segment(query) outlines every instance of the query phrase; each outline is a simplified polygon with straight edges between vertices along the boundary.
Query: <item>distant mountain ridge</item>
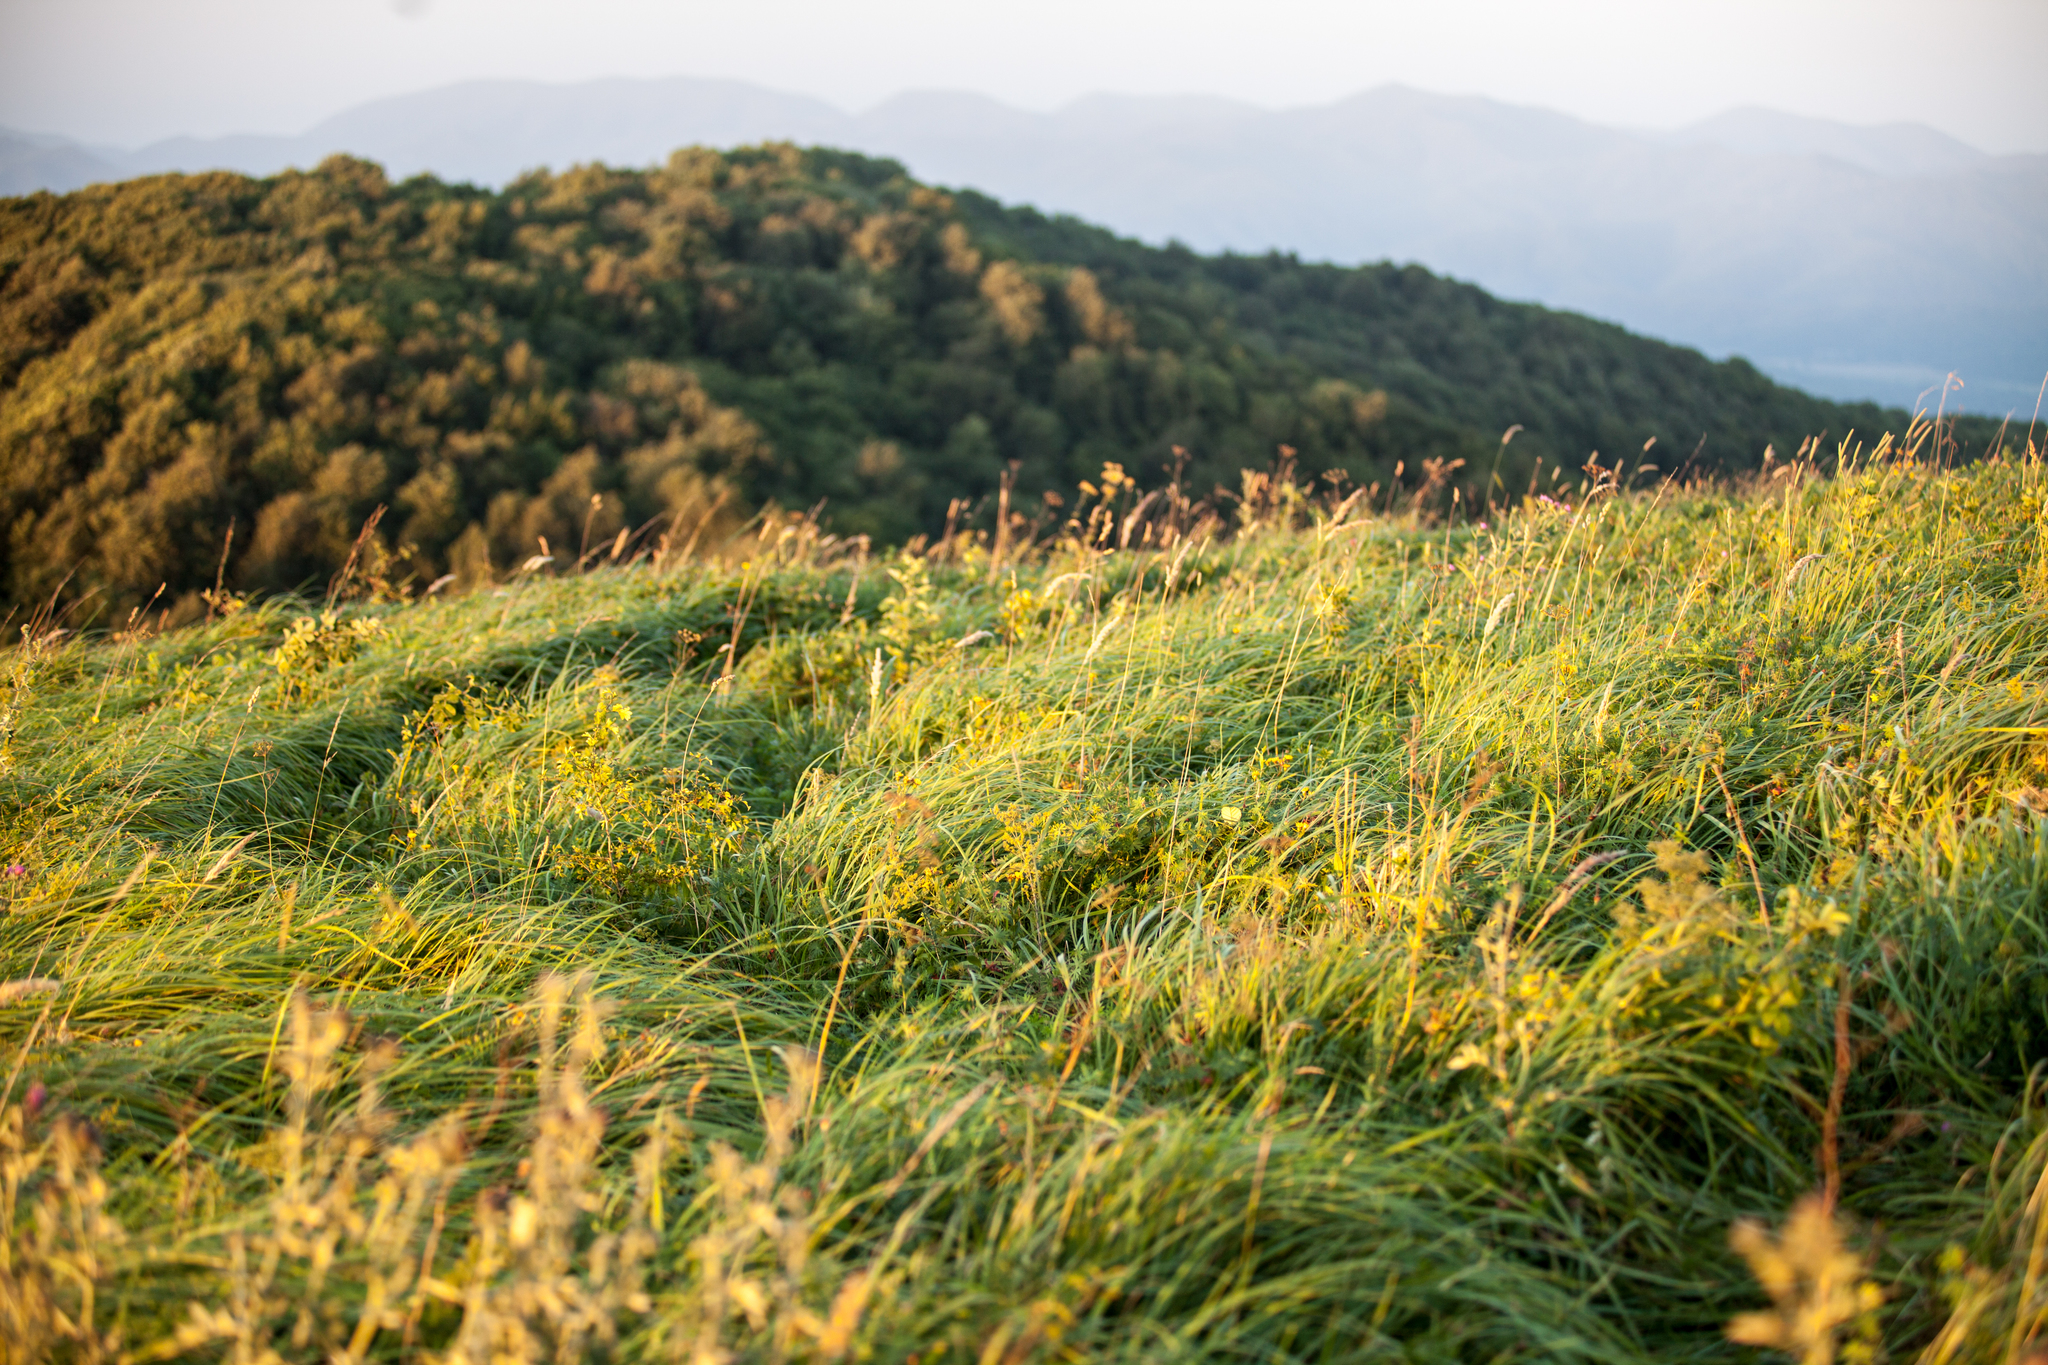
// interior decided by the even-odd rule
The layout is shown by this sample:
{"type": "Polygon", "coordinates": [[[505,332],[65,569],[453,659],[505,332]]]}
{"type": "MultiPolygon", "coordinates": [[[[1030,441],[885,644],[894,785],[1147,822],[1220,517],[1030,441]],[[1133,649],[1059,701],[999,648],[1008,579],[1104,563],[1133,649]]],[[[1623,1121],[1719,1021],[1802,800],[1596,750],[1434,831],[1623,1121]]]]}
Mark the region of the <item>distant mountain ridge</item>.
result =
{"type": "Polygon", "coordinates": [[[445,178],[503,185],[528,168],[598,161],[621,166],[657,164],[677,145],[733,146],[774,139],[837,146],[899,159],[918,177],[1074,215],[1153,242],[1180,240],[1199,250],[1286,251],[1329,261],[1413,260],[1507,296],[1582,311],[1719,354],[1743,354],[1780,379],[1829,396],[1903,404],[1953,369],[1968,386],[1949,400],[1980,412],[2030,411],[2048,356],[2048,157],[1989,155],[1916,124],[1861,128],[1760,109],[1736,109],[1675,132],[1636,132],[1593,125],[1555,112],[1384,86],[1330,105],[1271,111],[1216,97],[1089,96],[1048,114],[1019,110],[977,94],[914,91],[859,114],[744,82],[680,78],[555,84],[473,81],[359,105],[296,137],[179,138],[127,153],[16,134],[0,135],[0,191],[63,189],[115,176],[221,167],[262,175],[345,151],[380,161],[395,177],[429,171],[445,178]]]}
{"type": "Polygon", "coordinates": [[[1670,133],[1650,135],[1675,145],[1710,145],[1730,151],[1760,155],[1827,156],[1884,176],[1942,175],[1987,168],[2001,161],[2018,165],[2029,157],[1995,158],[1949,135],[1923,125],[1900,123],[1872,126],[1853,126],[1752,106],[1732,109],[1670,133]]]}

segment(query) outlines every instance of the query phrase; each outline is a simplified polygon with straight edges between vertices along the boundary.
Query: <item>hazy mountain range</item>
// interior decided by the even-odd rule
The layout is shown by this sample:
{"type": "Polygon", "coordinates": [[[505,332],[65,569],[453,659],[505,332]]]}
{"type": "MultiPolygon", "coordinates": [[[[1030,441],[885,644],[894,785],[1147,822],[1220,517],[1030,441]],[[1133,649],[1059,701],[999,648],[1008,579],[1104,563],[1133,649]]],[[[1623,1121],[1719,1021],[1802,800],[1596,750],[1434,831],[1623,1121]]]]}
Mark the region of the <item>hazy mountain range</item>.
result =
{"type": "Polygon", "coordinates": [[[262,175],[345,151],[380,161],[390,172],[501,184],[529,167],[591,161],[644,166],[691,142],[723,147],[778,138],[897,157],[918,177],[1074,215],[1156,243],[1176,239],[1200,250],[1282,251],[1341,262],[1412,260],[1507,296],[1585,312],[1718,355],[1743,354],[1780,379],[1828,396],[1906,405],[1949,370],[1964,376],[1963,407],[2029,415],[2048,362],[2048,155],[1992,157],[1926,126],[1855,127],[1758,109],[1735,110],[1673,133],[1599,127],[1555,112],[1384,86],[1331,105],[1269,111],[1220,98],[1090,96],[1051,113],[1026,112],[974,94],[906,93],[862,114],[740,82],[678,78],[555,85],[518,81],[470,82],[359,105],[295,137],[176,138],[131,151],[0,130],[0,193],[57,190],[162,170],[229,168],[262,175]]]}

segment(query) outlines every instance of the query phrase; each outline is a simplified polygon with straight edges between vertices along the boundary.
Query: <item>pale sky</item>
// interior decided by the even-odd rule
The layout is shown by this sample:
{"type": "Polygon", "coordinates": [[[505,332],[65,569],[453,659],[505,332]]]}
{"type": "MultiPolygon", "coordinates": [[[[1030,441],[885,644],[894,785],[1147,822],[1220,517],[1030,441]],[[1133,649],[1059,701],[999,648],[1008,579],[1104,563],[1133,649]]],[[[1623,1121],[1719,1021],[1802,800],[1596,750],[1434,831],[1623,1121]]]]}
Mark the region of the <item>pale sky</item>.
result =
{"type": "Polygon", "coordinates": [[[722,76],[818,97],[855,112],[907,88],[974,90],[1025,108],[1050,109],[1087,92],[1220,94],[1271,108],[1328,102],[1387,81],[1562,110],[1601,124],[1671,129],[1734,106],[1756,104],[1853,123],[1923,122],[1990,152],[2048,151],[2048,0],[1350,0],[1042,0],[1033,6],[942,0],[667,0],[0,0],[0,125],[132,147],[171,134],[292,133],[364,100],[485,76],[572,81],[604,76],[722,76]]]}

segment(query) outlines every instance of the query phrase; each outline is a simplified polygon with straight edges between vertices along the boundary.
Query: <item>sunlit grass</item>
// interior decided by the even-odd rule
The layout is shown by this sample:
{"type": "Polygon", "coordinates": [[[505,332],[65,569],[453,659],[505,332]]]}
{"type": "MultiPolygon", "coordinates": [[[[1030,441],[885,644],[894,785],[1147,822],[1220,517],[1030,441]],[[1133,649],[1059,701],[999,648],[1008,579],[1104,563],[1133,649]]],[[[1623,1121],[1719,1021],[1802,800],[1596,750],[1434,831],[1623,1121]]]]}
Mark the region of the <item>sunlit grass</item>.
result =
{"type": "Polygon", "coordinates": [[[2048,1051],[2048,539],[2048,482],[2032,452],[1949,472],[1885,448],[1731,487],[1619,490],[1599,475],[1477,528],[1267,486],[1230,537],[1180,521],[1126,525],[1138,495],[1003,563],[972,538],[886,560],[770,524],[721,566],[609,570],[408,605],[258,603],[171,635],[27,639],[7,657],[0,989],[8,1241],[0,1301],[11,1358],[450,1359],[1743,1359],[1739,1339],[1821,1358],[2020,1359],[2048,1310],[2039,1198],[2048,1144],[2035,1067],[2048,1051]]]}

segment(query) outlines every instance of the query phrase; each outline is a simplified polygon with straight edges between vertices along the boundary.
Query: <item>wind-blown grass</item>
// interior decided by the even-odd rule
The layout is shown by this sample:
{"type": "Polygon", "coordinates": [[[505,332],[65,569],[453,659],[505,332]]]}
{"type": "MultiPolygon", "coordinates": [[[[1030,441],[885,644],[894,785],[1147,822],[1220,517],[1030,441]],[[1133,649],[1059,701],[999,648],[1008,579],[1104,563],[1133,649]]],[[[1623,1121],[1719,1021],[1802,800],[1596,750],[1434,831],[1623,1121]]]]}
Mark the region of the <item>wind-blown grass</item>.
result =
{"type": "Polygon", "coordinates": [[[1590,486],[1460,528],[1274,496],[1235,535],[1112,552],[1086,534],[997,565],[972,542],[882,562],[763,532],[740,565],[603,571],[450,600],[338,609],[262,603],[171,635],[27,641],[8,658],[0,1036],[7,1045],[4,1313],[16,1357],[522,1359],[1722,1360],[1757,1346],[2016,1361],[2047,1313],[2039,1194],[2048,1144],[2035,1067],[2047,1052],[2048,482],[2032,453],[1950,472],[1884,450],[1731,488],[1590,486]]]}

